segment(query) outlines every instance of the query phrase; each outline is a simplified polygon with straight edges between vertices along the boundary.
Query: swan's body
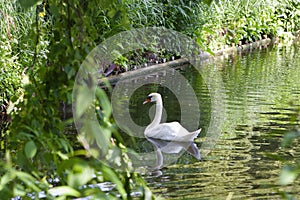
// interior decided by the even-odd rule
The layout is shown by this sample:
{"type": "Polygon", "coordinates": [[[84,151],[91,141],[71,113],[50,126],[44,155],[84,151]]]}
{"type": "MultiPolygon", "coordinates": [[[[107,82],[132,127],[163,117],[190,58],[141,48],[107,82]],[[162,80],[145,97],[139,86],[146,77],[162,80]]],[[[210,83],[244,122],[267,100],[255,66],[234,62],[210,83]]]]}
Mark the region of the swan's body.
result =
{"type": "Polygon", "coordinates": [[[159,139],[163,140],[176,141],[192,141],[197,137],[201,130],[202,129],[196,130],[198,131],[190,132],[188,131],[177,122],[164,123],[160,123],[162,114],[163,106],[161,95],[157,93],[151,93],[147,98],[147,99],[144,103],[144,104],[150,102],[156,102],[156,111],[155,116],[153,120],[146,128],[144,132],[145,136],[147,137],[159,139]]]}

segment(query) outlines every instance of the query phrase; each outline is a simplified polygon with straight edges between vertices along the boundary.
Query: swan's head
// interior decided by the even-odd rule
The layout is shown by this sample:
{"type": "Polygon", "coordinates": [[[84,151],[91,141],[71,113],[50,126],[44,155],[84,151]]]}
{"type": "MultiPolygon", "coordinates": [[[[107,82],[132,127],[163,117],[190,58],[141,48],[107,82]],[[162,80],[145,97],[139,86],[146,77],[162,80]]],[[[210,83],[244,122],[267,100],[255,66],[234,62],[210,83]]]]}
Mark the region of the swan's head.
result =
{"type": "Polygon", "coordinates": [[[145,104],[150,102],[154,102],[161,101],[161,95],[158,93],[153,93],[149,94],[145,101],[142,103],[145,104]]]}

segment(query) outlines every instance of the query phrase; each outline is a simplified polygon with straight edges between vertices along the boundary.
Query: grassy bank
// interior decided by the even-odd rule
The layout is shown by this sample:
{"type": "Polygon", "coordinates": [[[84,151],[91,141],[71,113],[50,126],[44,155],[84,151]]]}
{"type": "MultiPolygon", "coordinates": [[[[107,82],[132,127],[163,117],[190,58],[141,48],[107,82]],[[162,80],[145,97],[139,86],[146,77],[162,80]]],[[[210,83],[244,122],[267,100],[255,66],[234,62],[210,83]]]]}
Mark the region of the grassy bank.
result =
{"type": "MultiPolygon", "coordinates": [[[[281,44],[286,45],[292,43],[295,38],[299,36],[300,12],[300,4],[298,0],[272,1],[266,0],[260,1],[256,0],[236,1],[224,0],[216,1],[212,1],[211,4],[206,4],[199,0],[186,2],[174,0],[166,0],[162,1],[150,0],[146,1],[126,0],[124,5],[128,11],[127,15],[132,26],[136,28],[150,26],[161,26],[178,31],[187,35],[196,40],[198,44],[202,49],[211,53],[218,50],[230,47],[239,46],[261,40],[267,38],[277,38],[281,44]]],[[[143,54],[156,56],[156,63],[161,63],[176,57],[176,53],[172,52],[159,52],[147,49],[143,51],[135,52],[126,56],[129,60],[123,59],[121,63],[118,61],[114,63],[121,66],[115,69],[122,69],[114,72],[117,73],[133,69],[136,66],[141,66],[145,63],[151,64],[146,56],[135,63],[136,58],[143,54]]]]}
{"type": "MultiPolygon", "coordinates": [[[[129,199],[132,191],[139,191],[141,198],[152,196],[146,185],[139,175],[130,171],[130,163],[126,158],[127,149],[122,143],[122,137],[116,129],[111,113],[110,103],[104,92],[98,92],[96,103],[99,109],[99,121],[102,131],[106,133],[106,138],[91,138],[92,141],[103,139],[110,150],[116,153],[116,158],[124,165],[125,171],[120,171],[109,168],[90,154],[95,149],[89,149],[82,138],[78,138],[83,142],[74,144],[74,135],[66,135],[69,126],[73,123],[72,116],[66,116],[61,111],[72,103],[72,91],[75,77],[80,65],[88,53],[98,44],[117,33],[134,28],[152,26],[161,26],[181,32],[195,39],[201,48],[207,51],[249,43],[267,37],[279,37],[283,43],[290,41],[298,34],[300,19],[300,4],[297,0],[273,1],[259,1],[255,0],[241,1],[216,1],[205,3],[199,0],[190,1],[168,0],[124,0],[102,1],[94,0],[88,1],[52,0],[42,1],[13,0],[6,2],[0,0],[0,46],[1,60],[0,67],[1,145],[0,178],[0,197],[7,199],[17,196],[25,197],[29,194],[36,197],[43,191],[48,199],[54,199],[51,192],[63,189],[62,198],[93,196],[97,198],[118,198],[129,199]],[[116,187],[107,193],[93,188],[85,188],[80,186],[100,182],[111,182],[116,187]],[[93,176],[96,172],[100,172],[97,177],[93,176]]],[[[135,66],[148,62],[146,57],[151,54],[157,56],[157,62],[181,56],[164,50],[152,49],[140,49],[127,55],[123,55],[114,62],[124,71],[131,70],[135,66]]]]}
{"type": "Polygon", "coordinates": [[[284,43],[290,42],[298,35],[300,20],[300,15],[299,11],[300,5],[299,1],[292,0],[278,1],[258,1],[256,0],[234,1],[225,0],[213,3],[206,16],[208,16],[205,25],[195,32],[201,44],[202,42],[211,49],[220,49],[229,46],[235,46],[250,43],[265,38],[271,38],[278,37],[284,43]]]}

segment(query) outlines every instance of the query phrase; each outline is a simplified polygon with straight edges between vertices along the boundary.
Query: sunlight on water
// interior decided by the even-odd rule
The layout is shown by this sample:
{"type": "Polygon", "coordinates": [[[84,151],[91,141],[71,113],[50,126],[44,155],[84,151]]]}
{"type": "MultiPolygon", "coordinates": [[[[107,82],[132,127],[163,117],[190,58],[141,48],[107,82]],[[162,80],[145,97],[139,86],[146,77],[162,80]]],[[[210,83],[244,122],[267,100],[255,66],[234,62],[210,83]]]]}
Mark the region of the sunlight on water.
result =
{"type": "MultiPolygon", "coordinates": [[[[224,99],[226,119],[222,127],[222,133],[215,147],[200,161],[185,153],[174,163],[162,169],[160,176],[145,175],[150,187],[156,194],[169,199],[225,199],[229,197],[233,199],[280,199],[280,191],[287,191],[299,198],[300,190],[300,185],[282,187],[278,185],[278,175],[285,161],[277,159],[278,154],[291,162],[300,155],[300,147],[296,146],[292,149],[285,149],[280,146],[283,134],[300,126],[297,110],[300,106],[300,54],[297,46],[279,48],[275,47],[249,53],[245,55],[228,58],[223,62],[217,62],[202,67],[207,70],[217,69],[221,76],[225,88],[224,99]]],[[[201,112],[200,124],[203,129],[202,136],[195,141],[200,148],[212,115],[212,106],[209,91],[207,85],[198,72],[192,67],[187,66],[178,69],[189,81],[197,93],[199,100],[201,112]]],[[[177,100],[168,89],[153,85],[148,85],[136,91],[136,99],[141,99],[151,90],[159,91],[164,97],[165,105],[165,117],[166,121],[180,120],[180,113],[177,100]]],[[[136,106],[138,102],[132,101],[131,106],[131,115],[137,123],[145,126],[151,122],[148,112],[149,107],[143,108],[136,106]]],[[[141,148],[137,151],[146,151],[141,148]]]]}

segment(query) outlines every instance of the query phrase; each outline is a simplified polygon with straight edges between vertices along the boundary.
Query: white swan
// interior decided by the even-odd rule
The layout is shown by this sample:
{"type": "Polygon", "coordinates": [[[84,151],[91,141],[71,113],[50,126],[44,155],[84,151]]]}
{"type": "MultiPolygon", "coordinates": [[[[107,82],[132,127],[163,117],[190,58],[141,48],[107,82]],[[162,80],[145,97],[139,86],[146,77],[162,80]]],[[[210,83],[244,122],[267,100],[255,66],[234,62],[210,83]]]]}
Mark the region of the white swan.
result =
{"type": "Polygon", "coordinates": [[[174,141],[183,141],[185,142],[192,141],[197,137],[201,130],[201,127],[200,129],[193,132],[188,131],[177,122],[164,123],[160,123],[162,114],[163,106],[161,95],[158,93],[150,93],[144,103],[142,104],[145,104],[151,102],[156,102],[156,111],[155,116],[153,120],[146,128],[144,132],[144,133],[146,137],[155,138],[163,140],[174,141]]]}

